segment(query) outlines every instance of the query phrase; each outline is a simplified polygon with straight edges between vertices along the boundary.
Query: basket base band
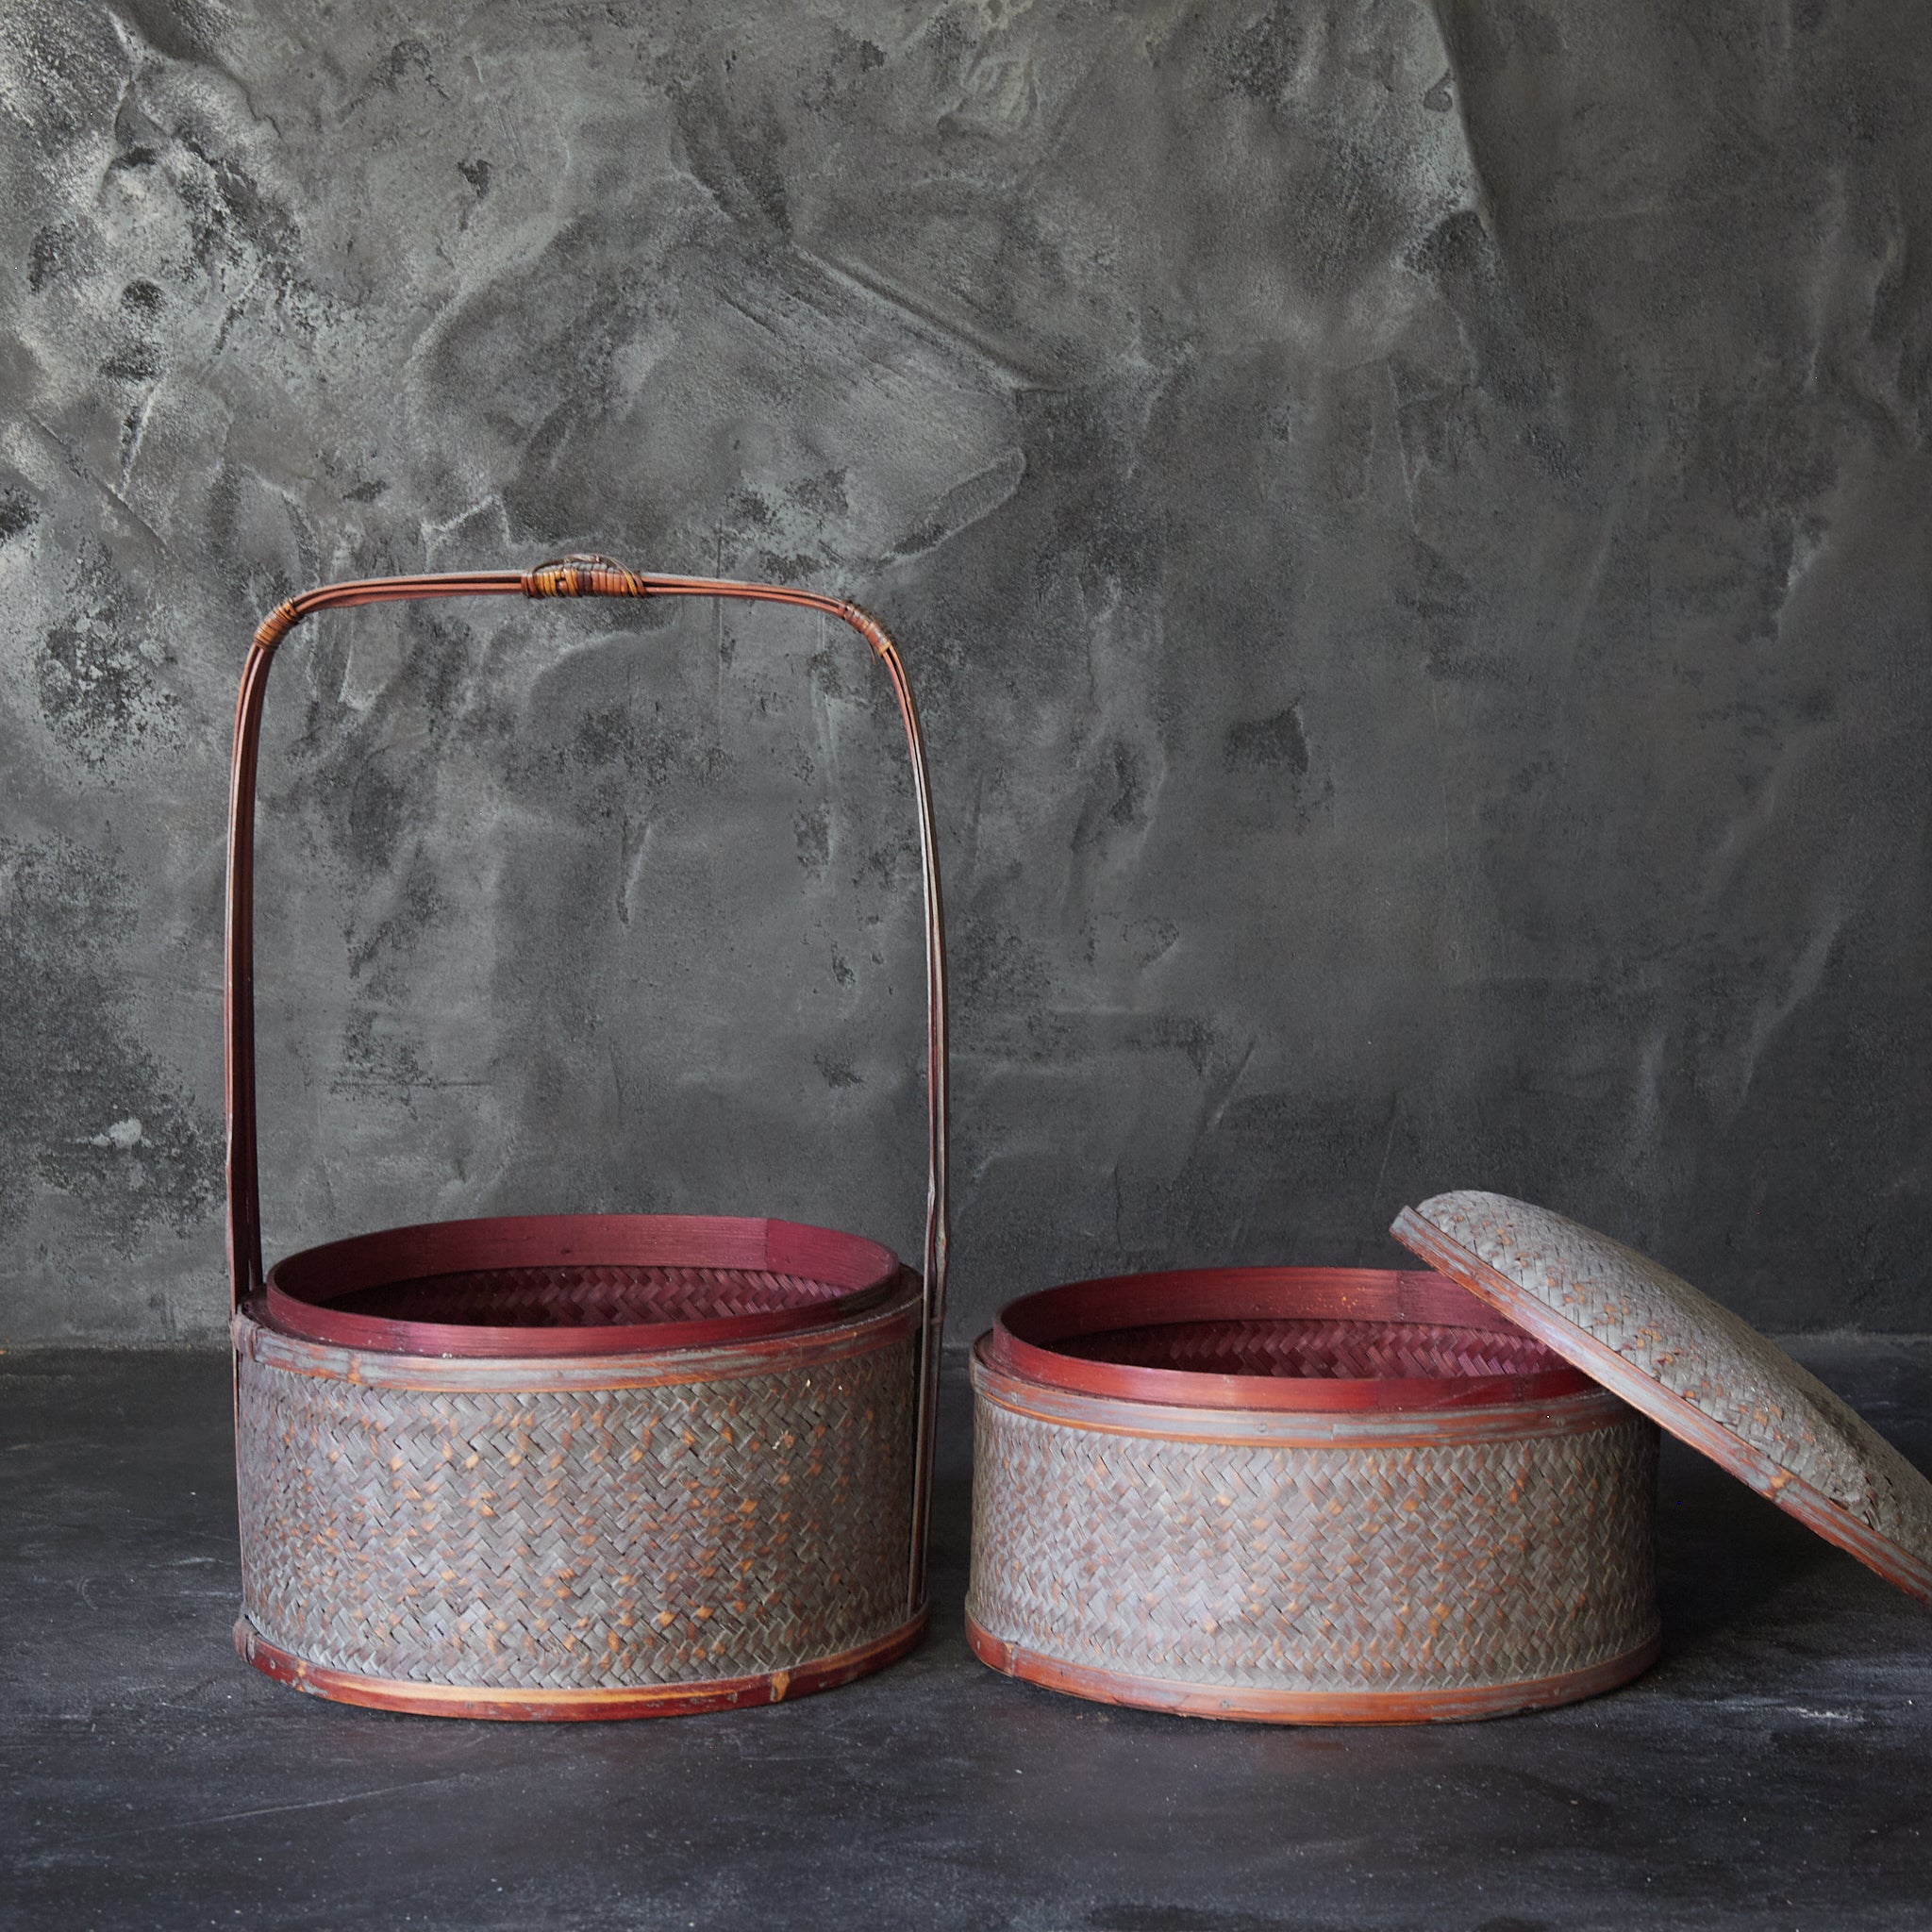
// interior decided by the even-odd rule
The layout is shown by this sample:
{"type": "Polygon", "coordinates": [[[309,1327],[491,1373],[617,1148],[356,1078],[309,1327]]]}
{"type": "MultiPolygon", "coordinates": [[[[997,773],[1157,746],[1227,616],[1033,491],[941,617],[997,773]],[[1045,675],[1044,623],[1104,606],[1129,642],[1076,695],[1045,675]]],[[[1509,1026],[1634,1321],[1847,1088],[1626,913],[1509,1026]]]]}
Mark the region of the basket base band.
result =
{"type": "Polygon", "coordinates": [[[598,1721],[681,1715],[770,1705],[841,1686],[893,1663],[916,1647],[924,1634],[930,1607],[923,1607],[913,1618],[866,1645],[768,1674],[661,1686],[517,1690],[373,1677],[328,1669],[286,1652],[260,1636],[244,1614],[234,1625],[235,1648],[243,1659],[277,1682],[319,1697],[385,1710],[442,1717],[525,1722],[598,1721]]]}
{"type": "Polygon", "coordinates": [[[1051,1690],[1094,1701],[1201,1718],[1298,1724],[1390,1724],[1464,1721],[1566,1705],[1618,1687],[1648,1670],[1659,1653],[1660,1638],[1655,1635],[1636,1648],[1598,1664],[1534,1680],[1440,1690],[1301,1691],[1249,1686],[1203,1686],[1063,1662],[1008,1643],[983,1629],[968,1614],[965,1633],[975,1655],[992,1669],[1051,1690]]]}

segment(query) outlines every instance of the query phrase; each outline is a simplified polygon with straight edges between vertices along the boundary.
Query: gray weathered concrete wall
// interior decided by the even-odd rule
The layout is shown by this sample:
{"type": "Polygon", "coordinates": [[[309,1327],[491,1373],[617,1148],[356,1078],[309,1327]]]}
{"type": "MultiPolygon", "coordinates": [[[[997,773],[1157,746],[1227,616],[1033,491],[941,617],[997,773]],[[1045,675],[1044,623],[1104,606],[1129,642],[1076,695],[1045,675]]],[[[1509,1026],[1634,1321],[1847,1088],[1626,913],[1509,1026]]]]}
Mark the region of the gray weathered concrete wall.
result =
{"type": "MultiPolygon", "coordinates": [[[[1932,356],[1932,58],[1913,0],[1293,0],[1288,5],[727,8],[358,0],[12,0],[0,13],[0,1339],[211,1336],[220,1322],[219,933],[224,772],[236,673],[255,617],[292,588],[338,575],[520,562],[584,544],[655,569],[772,575],[857,593],[901,631],[934,742],[957,989],[957,1319],[969,1335],[1007,1293],[1072,1274],[1188,1260],[1380,1259],[1402,1202],[1456,1184],[1524,1192],[1651,1247],[1768,1324],[1928,1323],[1932,356]]],[[[790,1211],[915,1244],[919,1186],[916,863],[891,702],[857,641],[797,616],[515,605],[335,616],[296,633],[271,689],[261,839],[263,1115],[270,1249],[402,1219],[549,1206],[790,1211]]]]}

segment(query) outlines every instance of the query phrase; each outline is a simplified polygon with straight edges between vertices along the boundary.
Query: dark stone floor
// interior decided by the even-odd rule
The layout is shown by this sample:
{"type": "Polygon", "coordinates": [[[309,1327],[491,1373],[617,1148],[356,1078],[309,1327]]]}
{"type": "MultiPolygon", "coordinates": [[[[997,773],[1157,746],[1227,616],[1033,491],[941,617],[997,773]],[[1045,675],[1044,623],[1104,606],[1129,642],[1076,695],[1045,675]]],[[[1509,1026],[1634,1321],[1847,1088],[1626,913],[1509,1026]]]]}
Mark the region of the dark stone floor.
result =
{"type": "MultiPolygon", "coordinates": [[[[938,1525],[936,1629],[919,1655],[875,1679],[791,1706],[672,1722],[559,1726],[490,1725],[383,1715],[303,1698],[244,1670],[228,1648],[237,1591],[225,1363],[210,1357],[58,1354],[0,1358],[0,1924],[26,1926],[738,1927],[886,1924],[1212,1932],[1327,1928],[1924,1927],[1932,1924],[1932,1615],[1689,1454],[1668,1445],[1659,1501],[1666,1649],[1659,1667],[1629,1690],[1563,1711],[1461,1726],[1359,1732],[1235,1726],[1104,1709],[1000,1679],[971,1659],[960,1636],[969,1494],[965,1405],[953,1376],[938,1525]]],[[[1802,1356],[1924,1465],[1932,1459],[1932,1341],[1810,1341],[1802,1356]]]]}

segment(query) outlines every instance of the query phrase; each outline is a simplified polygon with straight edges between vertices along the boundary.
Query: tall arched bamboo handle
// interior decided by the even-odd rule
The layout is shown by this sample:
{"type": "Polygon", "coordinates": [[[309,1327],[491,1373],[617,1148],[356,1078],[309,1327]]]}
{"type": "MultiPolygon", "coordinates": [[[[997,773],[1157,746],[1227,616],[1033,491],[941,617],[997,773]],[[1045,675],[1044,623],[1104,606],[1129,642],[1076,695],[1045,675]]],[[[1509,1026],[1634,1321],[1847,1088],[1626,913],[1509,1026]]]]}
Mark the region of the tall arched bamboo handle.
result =
{"type": "Polygon", "coordinates": [[[943,934],[935,828],[923,736],[900,654],[878,620],[850,602],[800,590],[721,580],[637,575],[605,558],[575,555],[527,570],[346,581],[311,590],[279,605],[258,626],[245,664],[239,692],[231,780],[225,948],[227,1245],[232,1301],[237,1307],[262,1289],[254,1039],[253,945],[253,847],[260,722],[269,670],[279,641],[305,617],[324,609],[389,601],[519,594],[534,598],[600,596],[729,598],[794,605],[838,618],[858,632],[889,674],[905,728],[914,785],[922,857],[927,974],[928,1186],[924,1252],[908,1609],[924,1602],[940,1354],[943,1329],[947,1256],[947,1064],[943,934]]]}

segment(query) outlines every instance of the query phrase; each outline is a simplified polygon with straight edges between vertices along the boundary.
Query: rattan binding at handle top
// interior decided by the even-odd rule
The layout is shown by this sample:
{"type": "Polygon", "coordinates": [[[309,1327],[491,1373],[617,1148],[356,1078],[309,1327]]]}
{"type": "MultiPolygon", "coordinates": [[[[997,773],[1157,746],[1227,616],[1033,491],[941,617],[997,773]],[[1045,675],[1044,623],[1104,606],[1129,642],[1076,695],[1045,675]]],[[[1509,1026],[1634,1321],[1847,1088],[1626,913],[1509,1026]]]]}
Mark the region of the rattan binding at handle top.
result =
{"type": "Polygon", "coordinates": [[[254,1035],[253,947],[253,848],[259,730],[268,675],[277,644],[303,619],[321,610],[382,602],[468,596],[584,597],[712,597],[791,605],[838,618],[859,634],[889,675],[906,732],[919,824],[926,947],[928,1158],[908,1607],[924,1601],[939,1361],[944,1317],[947,1256],[947,1064],[943,934],[935,825],[923,735],[900,653],[879,621],[855,604],[804,590],[713,579],[639,575],[602,556],[571,555],[530,569],[346,581],[312,589],[277,606],[258,628],[242,674],[238,701],[231,780],[225,958],[228,1260],[234,1306],[262,1290],[254,1035]]]}

